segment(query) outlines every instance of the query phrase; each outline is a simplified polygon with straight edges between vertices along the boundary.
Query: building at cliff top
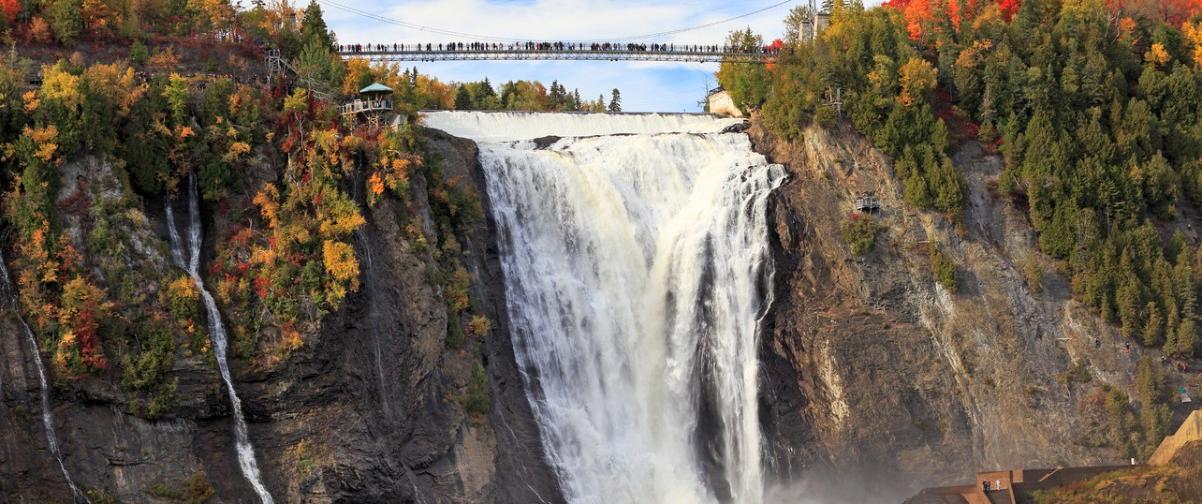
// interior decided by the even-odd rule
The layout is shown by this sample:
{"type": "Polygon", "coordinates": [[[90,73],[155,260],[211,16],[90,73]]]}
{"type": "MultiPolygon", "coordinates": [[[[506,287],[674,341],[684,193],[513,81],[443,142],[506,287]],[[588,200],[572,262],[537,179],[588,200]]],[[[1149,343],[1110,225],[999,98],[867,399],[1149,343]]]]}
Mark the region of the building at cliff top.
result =
{"type": "MultiPolygon", "coordinates": [[[[978,473],[973,484],[967,485],[928,488],[904,502],[906,504],[1015,504],[1029,501],[1029,497],[1036,491],[1047,490],[1086,480],[1108,472],[1128,470],[1138,466],[1121,465],[1046,469],[1019,469],[982,472],[978,473]]],[[[1165,438],[1148,461],[1148,466],[1162,466],[1180,462],[1177,455],[1188,446],[1196,447],[1202,445],[1202,410],[1196,410],[1191,414],[1174,435],[1165,438]]]]}

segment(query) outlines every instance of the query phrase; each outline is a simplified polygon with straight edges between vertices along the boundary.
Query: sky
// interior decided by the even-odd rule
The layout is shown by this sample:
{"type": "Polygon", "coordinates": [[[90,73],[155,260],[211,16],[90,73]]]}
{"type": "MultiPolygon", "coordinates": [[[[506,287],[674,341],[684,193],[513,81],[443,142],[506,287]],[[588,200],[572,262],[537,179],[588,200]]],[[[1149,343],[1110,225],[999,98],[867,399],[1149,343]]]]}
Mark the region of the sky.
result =
{"type": "MultiPolygon", "coordinates": [[[[756,11],[781,2],[776,0],[385,0],[319,0],[328,26],[336,33],[340,44],[470,42],[467,36],[459,37],[427,32],[347,11],[342,6],[411,24],[500,39],[545,40],[616,40],[707,24],[756,11]]],[[[601,94],[608,98],[612,89],[620,88],[624,111],[697,112],[708,88],[716,87],[714,75],[718,64],[637,62],[521,61],[504,62],[484,61],[480,62],[412,62],[405,65],[445,81],[466,82],[489,78],[496,88],[505,81],[523,79],[540,81],[548,86],[556,79],[570,90],[578,88],[583,98],[594,100],[601,94]]],[[[661,38],[636,40],[643,43],[721,44],[729,31],[749,27],[768,41],[784,36],[783,20],[791,8],[806,0],[793,0],[766,11],[723,24],[661,38]]]]}

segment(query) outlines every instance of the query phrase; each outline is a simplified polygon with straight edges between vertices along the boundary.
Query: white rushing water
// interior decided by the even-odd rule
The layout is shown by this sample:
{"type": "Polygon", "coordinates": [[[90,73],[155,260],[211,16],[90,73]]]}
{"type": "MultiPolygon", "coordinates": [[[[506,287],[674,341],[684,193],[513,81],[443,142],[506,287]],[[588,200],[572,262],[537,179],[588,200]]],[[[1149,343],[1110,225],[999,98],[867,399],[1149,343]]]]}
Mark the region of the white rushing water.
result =
{"type": "Polygon", "coordinates": [[[543,441],[570,503],[762,503],[764,489],[757,398],[757,352],[759,321],[770,302],[771,269],[766,218],[767,195],[783,181],[785,171],[752,151],[748,138],[742,133],[718,133],[731,122],[698,115],[628,115],[431,113],[426,124],[469,136],[480,127],[480,155],[498,229],[516,357],[524,375],[543,441]],[[530,141],[496,142],[496,138],[528,138],[533,134],[564,137],[543,150],[530,141]],[[626,135],[579,137],[609,131],[626,135]]]}
{"type": "Polygon", "coordinates": [[[185,257],[182,241],[176,227],[170,199],[165,206],[167,226],[171,245],[172,258],[178,267],[186,270],[193,280],[199,291],[206,310],[207,324],[220,374],[226,386],[233,409],[235,439],[237,456],[242,472],[263,504],[273,504],[273,499],[262,481],[252,445],[250,443],[240,400],[234,387],[226,356],[228,343],[224,325],[214,299],[205,286],[200,274],[200,250],[202,239],[197,187],[194,177],[189,179],[189,190],[188,253],[185,257]]]}
{"type": "Polygon", "coordinates": [[[16,315],[30,346],[40,386],[40,399],[42,411],[42,420],[47,439],[48,449],[55,458],[67,484],[72,493],[73,500],[77,502],[82,501],[90,504],[90,501],[74,482],[65,464],[54,428],[54,420],[49,399],[49,389],[44,366],[41,360],[39,347],[35,336],[19,312],[19,306],[16,296],[15,286],[11,282],[3,256],[0,254],[0,274],[2,278],[6,304],[16,315]]]}
{"type": "Polygon", "coordinates": [[[424,125],[441,130],[456,136],[473,139],[479,142],[496,142],[512,140],[526,140],[549,136],[574,137],[632,134],[645,135],[663,133],[716,133],[732,125],[740,123],[742,119],[719,119],[712,116],[700,114],[664,114],[656,113],[632,114],[537,113],[518,112],[424,112],[424,125]]]}

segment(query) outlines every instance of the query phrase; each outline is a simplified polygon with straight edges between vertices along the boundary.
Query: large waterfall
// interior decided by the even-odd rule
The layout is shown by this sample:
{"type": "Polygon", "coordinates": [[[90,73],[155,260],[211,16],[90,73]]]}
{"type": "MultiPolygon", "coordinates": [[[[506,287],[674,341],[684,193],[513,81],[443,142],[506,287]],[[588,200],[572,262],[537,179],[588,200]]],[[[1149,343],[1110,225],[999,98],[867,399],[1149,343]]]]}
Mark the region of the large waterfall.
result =
{"type": "Polygon", "coordinates": [[[249,441],[248,432],[242,410],[241,402],[234,387],[226,356],[228,344],[224,325],[214,299],[205,286],[200,274],[200,253],[202,238],[198,198],[195,177],[190,177],[188,187],[188,249],[185,255],[181,238],[177,231],[171,201],[164,206],[173,262],[189,274],[199,291],[206,311],[207,324],[220,374],[225,384],[233,410],[234,422],[235,446],[241,471],[263,504],[273,504],[273,500],[262,481],[253,448],[249,441]]]}
{"type": "Polygon", "coordinates": [[[734,121],[699,115],[532,114],[445,112],[427,114],[426,125],[477,140],[499,234],[515,351],[547,452],[571,503],[761,503],[764,491],[757,398],[757,345],[760,320],[770,303],[772,267],[768,251],[766,196],[784,180],[784,169],[753,152],[746,134],[721,132],[734,121]],[[532,138],[555,135],[559,140],[534,142],[532,138]]]}

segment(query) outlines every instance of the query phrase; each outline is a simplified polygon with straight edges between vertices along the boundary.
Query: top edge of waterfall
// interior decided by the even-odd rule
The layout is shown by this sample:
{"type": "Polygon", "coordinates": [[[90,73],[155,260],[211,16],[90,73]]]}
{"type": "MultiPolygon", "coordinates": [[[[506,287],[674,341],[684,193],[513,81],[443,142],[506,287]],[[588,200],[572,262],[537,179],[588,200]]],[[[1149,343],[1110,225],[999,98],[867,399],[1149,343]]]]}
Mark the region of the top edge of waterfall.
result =
{"type": "Polygon", "coordinates": [[[687,113],[616,113],[481,111],[429,111],[422,113],[424,125],[457,136],[481,142],[499,142],[529,140],[550,136],[563,137],[582,137],[616,135],[645,135],[671,133],[718,133],[731,126],[745,121],[737,118],[721,118],[709,114],[687,113]]]}

